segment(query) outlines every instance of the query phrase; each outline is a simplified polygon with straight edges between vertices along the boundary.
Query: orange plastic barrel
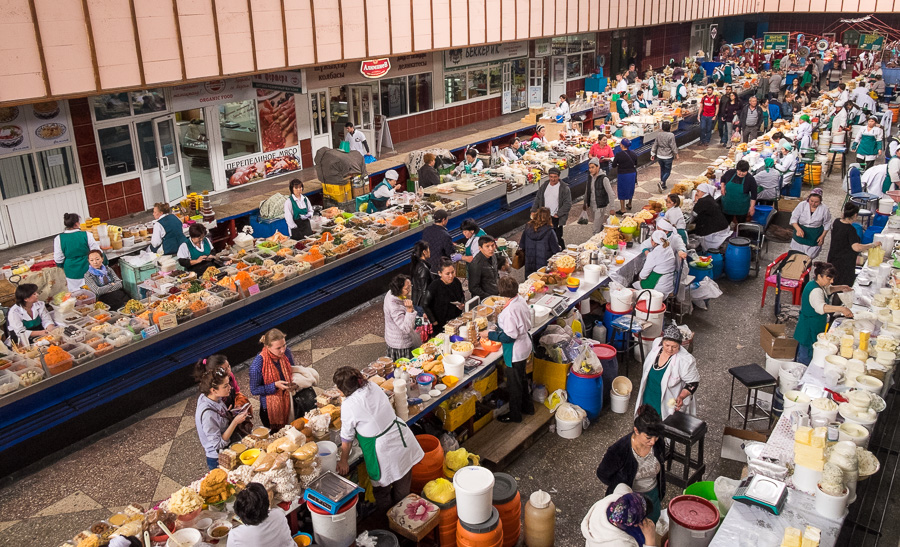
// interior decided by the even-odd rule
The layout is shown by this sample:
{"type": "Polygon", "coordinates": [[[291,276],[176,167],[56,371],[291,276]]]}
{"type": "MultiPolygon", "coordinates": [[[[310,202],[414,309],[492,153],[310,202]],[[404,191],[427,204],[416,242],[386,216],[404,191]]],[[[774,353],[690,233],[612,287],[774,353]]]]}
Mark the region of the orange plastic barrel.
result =
{"type": "Polygon", "coordinates": [[[443,449],[438,438],[433,435],[416,435],[417,440],[425,453],[423,459],[412,468],[411,473],[411,492],[421,492],[426,484],[430,481],[439,478],[443,476],[443,466],[444,454],[443,449]]]}
{"type": "Polygon", "coordinates": [[[516,481],[512,476],[504,473],[494,473],[495,478],[493,491],[492,504],[498,512],[503,530],[503,547],[511,547],[517,544],[521,531],[521,514],[522,504],[516,481]]]}
{"type": "Polygon", "coordinates": [[[491,518],[484,523],[477,525],[470,525],[458,520],[456,535],[456,539],[458,547],[503,547],[504,543],[503,532],[503,528],[500,521],[499,513],[496,508],[492,508],[491,518]]]}
{"type": "Polygon", "coordinates": [[[898,117],[900,117],[900,106],[890,106],[888,107],[892,114],[892,120],[894,123],[898,122],[898,117]]]}
{"type": "Polygon", "coordinates": [[[439,519],[437,529],[438,543],[439,547],[454,547],[457,545],[456,538],[456,533],[457,525],[459,521],[456,506],[456,501],[452,500],[446,503],[439,503],[429,499],[429,500],[440,508],[439,519]]]}

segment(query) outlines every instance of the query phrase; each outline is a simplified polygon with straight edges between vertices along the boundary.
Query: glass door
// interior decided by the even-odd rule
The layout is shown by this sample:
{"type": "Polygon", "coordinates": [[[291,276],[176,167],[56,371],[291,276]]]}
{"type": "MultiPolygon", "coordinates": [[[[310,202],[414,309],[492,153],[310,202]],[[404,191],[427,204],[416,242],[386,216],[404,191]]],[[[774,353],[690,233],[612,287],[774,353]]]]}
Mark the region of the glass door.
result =
{"type": "Polygon", "coordinates": [[[330,148],[332,145],[332,132],[330,102],[327,89],[323,90],[309,92],[310,117],[312,129],[311,145],[313,158],[319,148],[330,148]]]}
{"type": "Polygon", "coordinates": [[[533,108],[541,108],[543,104],[544,73],[544,67],[543,58],[532,58],[528,60],[529,65],[528,76],[528,107],[533,108]]]}
{"type": "Polygon", "coordinates": [[[549,95],[547,99],[549,103],[555,103],[560,95],[565,94],[566,88],[566,78],[567,60],[565,56],[555,56],[551,58],[550,84],[549,95]]]}
{"type": "Polygon", "coordinates": [[[357,130],[363,131],[369,144],[370,150],[372,150],[375,144],[374,118],[375,114],[372,87],[369,85],[359,85],[357,86],[349,86],[349,105],[350,121],[355,125],[357,130]]]}
{"type": "Polygon", "coordinates": [[[159,167],[165,201],[169,203],[175,202],[183,198],[186,194],[181,158],[177,140],[175,136],[174,115],[153,119],[153,133],[155,141],[159,167]]]}
{"type": "Polygon", "coordinates": [[[509,114],[512,110],[512,87],[511,62],[507,61],[502,64],[501,80],[502,82],[502,114],[509,114]]]}

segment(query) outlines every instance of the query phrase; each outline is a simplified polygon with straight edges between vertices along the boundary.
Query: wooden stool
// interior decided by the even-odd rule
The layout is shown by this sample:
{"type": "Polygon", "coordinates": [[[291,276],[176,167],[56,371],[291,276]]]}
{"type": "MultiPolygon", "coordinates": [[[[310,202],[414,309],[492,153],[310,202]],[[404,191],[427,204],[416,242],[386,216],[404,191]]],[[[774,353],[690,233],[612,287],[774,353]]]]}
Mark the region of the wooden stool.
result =
{"type": "Polygon", "coordinates": [[[667,480],[676,485],[684,488],[693,483],[702,480],[705,471],[704,454],[704,443],[707,424],[703,421],[691,415],[677,411],[663,421],[664,429],[663,438],[668,441],[665,458],[667,480]],[[683,468],[680,476],[671,472],[673,460],[682,464],[683,468]],[[676,444],[682,444],[685,448],[683,453],[676,451],[676,444]],[[696,442],[698,447],[696,460],[693,457],[693,447],[696,442]]]}
{"type": "Polygon", "coordinates": [[[732,382],[729,406],[728,420],[730,421],[732,408],[744,420],[742,429],[746,429],[748,422],[768,419],[770,428],[774,416],[771,411],[767,411],[758,404],[758,390],[770,387],[774,389],[777,384],[776,379],[757,364],[751,364],[728,369],[732,377],[732,382]],[[747,388],[747,399],[745,404],[733,404],[735,378],[747,388]],[[757,409],[763,415],[759,417],[756,416],[757,409]],[[754,399],[752,404],[750,403],[751,395],[754,399]],[[754,417],[750,417],[751,411],[754,417]],[[745,409],[743,414],[741,408],[745,409]]]}

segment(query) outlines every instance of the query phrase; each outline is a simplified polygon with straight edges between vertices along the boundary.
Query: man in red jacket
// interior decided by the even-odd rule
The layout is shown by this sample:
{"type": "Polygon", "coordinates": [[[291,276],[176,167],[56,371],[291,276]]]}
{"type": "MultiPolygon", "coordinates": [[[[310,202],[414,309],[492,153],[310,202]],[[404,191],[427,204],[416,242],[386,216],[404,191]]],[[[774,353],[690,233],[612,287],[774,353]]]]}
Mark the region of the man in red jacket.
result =
{"type": "Polygon", "coordinates": [[[715,95],[713,86],[708,86],[706,90],[706,94],[702,97],[701,102],[700,125],[701,130],[700,145],[709,145],[711,138],[712,131],[718,111],[719,105],[719,98],[715,95]]]}

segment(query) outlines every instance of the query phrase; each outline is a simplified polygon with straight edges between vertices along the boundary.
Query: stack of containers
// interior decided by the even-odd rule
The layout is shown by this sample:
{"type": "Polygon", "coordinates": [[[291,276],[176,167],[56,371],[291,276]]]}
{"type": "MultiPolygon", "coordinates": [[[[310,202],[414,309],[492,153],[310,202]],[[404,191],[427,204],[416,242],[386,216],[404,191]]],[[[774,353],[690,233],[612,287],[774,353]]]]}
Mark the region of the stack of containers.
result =
{"type": "Polygon", "coordinates": [[[431,435],[423,435],[415,436],[425,454],[423,459],[412,468],[411,489],[412,492],[421,492],[425,485],[430,481],[443,476],[443,470],[444,452],[442,447],[438,438],[431,435]]]}
{"type": "Polygon", "coordinates": [[[516,481],[512,476],[504,473],[494,473],[494,485],[492,493],[492,505],[498,511],[503,531],[503,547],[514,547],[518,542],[521,531],[521,512],[522,504],[516,481]]]}
{"type": "Polygon", "coordinates": [[[457,544],[461,547],[504,547],[504,531],[497,508],[492,506],[495,481],[493,473],[482,467],[468,466],[460,469],[454,474],[453,483],[456,494],[458,521],[456,536],[457,544]]]}

